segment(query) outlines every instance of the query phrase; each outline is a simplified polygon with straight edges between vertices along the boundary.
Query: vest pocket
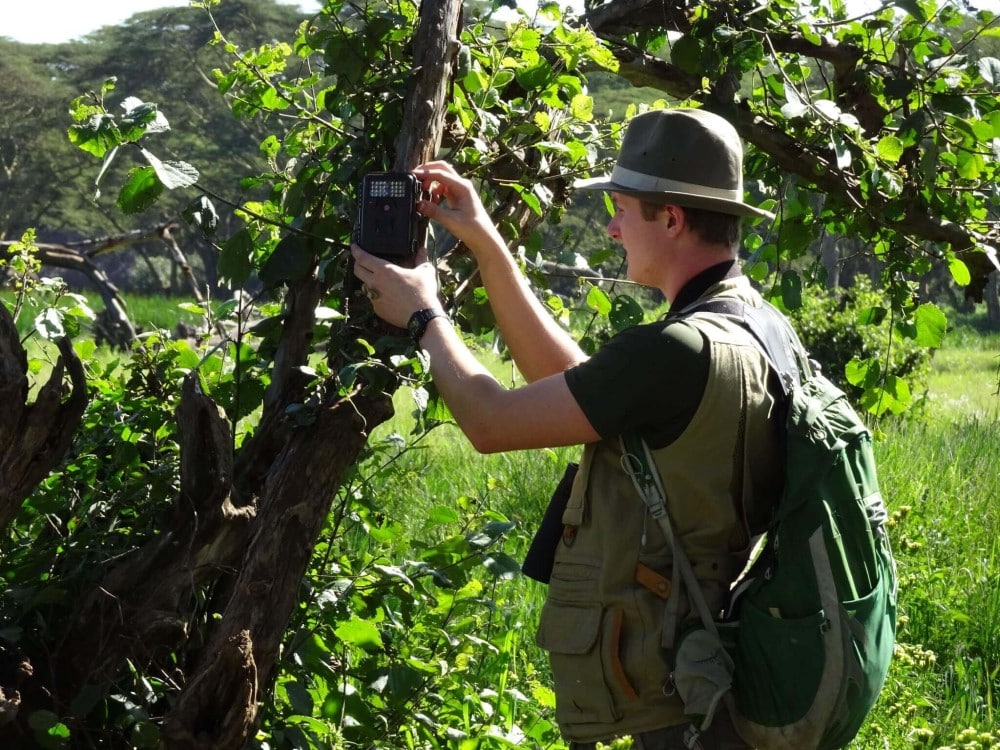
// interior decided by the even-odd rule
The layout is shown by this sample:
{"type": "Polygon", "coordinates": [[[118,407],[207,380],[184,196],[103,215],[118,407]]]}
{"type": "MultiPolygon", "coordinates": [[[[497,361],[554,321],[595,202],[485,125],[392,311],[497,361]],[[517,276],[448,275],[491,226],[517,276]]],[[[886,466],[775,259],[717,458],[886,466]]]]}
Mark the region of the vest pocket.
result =
{"type": "Polygon", "coordinates": [[[536,639],[537,645],[549,652],[556,696],[556,719],[561,724],[609,723],[619,720],[622,715],[615,702],[611,687],[616,677],[616,664],[620,668],[616,635],[621,629],[615,627],[616,620],[614,614],[595,603],[567,603],[549,599],[543,607],[536,639]]]}

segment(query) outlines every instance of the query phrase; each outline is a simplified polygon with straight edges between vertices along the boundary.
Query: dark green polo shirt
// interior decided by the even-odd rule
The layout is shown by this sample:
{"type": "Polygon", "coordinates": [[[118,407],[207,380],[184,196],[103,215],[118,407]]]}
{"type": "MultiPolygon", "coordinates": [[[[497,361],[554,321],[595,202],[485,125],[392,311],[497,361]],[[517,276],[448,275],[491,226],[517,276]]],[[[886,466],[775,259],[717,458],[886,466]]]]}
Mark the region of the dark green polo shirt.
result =
{"type": "MultiPolygon", "coordinates": [[[[669,445],[683,433],[698,408],[707,383],[710,351],[708,343],[698,331],[683,320],[664,320],[632,327],[617,334],[585,362],[565,372],[568,388],[601,438],[614,438],[626,432],[638,431],[653,450],[669,445]]],[[[741,275],[738,262],[730,261],[710,267],[690,280],[677,295],[671,309],[680,310],[700,297],[709,287],[723,279],[741,275]]]]}

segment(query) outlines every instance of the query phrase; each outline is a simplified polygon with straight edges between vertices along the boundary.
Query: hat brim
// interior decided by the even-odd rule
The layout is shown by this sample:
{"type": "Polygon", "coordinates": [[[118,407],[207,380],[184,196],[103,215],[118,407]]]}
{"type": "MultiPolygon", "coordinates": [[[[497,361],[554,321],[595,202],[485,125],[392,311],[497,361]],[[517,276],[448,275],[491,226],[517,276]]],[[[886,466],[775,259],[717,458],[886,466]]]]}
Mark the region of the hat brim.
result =
{"type": "Polygon", "coordinates": [[[668,204],[714,211],[727,214],[772,219],[776,218],[774,214],[738,201],[683,192],[652,192],[633,189],[614,182],[610,179],[610,175],[578,180],[572,185],[576,189],[598,191],[617,192],[634,196],[641,199],[664,204],[668,204]]]}

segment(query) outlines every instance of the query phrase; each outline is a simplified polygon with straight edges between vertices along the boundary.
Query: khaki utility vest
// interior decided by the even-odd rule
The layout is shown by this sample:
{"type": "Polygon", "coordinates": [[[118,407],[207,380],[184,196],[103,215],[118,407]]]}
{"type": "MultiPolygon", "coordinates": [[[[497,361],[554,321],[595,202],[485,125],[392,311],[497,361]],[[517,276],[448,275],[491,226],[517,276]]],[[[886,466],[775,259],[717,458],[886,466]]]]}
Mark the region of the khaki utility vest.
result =
{"type": "MultiPolygon", "coordinates": [[[[669,644],[662,644],[665,605],[671,589],[671,557],[665,540],[622,466],[623,456],[617,438],[586,445],[563,519],[565,530],[557,550],[547,598],[541,614],[536,643],[550,654],[556,697],[556,717],[565,739],[591,742],[686,723],[681,702],[670,686],[669,644]]],[[[663,481],[673,524],[691,561],[710,607],[717,612],[724,606],[729,586],[747,562],[750,548],[749,514],[760,511],[744,507],[744,499],[757,506],[771,502],[775,477],[780,477],[775,423],[779,421],[769,392],[767,363],[747,331],[722,316],[697,313],[685,319],[700,330],[711,346],[709,373],[703,398],[689,426],[675,442],[652,453],[663,481]],[[744,488],[743,475],[746,466],[753,466],[753,487],[744,488]]],[[[731,297],[756,306],[762,301],[744,277],[715,283],[702,297],[731,297]]],[[[687,595],[681,596],[681,629],[687,616],[687,595]]],[[[664,387],[670,388],[669,373],[664,373],[664,387]]]]}

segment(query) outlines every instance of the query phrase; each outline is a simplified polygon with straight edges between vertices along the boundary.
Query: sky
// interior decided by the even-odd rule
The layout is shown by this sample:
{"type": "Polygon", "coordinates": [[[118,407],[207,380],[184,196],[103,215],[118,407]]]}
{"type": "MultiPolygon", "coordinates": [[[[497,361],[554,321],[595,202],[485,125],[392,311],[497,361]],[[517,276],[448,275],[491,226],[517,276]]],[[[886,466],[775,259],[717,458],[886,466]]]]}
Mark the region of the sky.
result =
{"type": "MultiPolygon", "coordinates": [[[[25,43],[60,43],[81,37],[104,26],[117,25],[138,12],[166,7],[185,6],[189,4],[188,0],[0,0],[0,35],[25,43]]],[[[286,4],[296,4],[305,12],[314,12],[321,4],[320,0],[280,0],[286,4]]],[[[973,5],[1000,13],[1000,0],[974,0],[973,5]]],[[[856,4],[863,6],[872,4],[876,0],[852,0],[856,4]]]]}
{"type": "MultiPolygon", "coordinates": [[[[59,43],[79,38],[102,27],[120,24],[136,13],[167,7],[181,7],[190,5],[188,0],[0,0],[0,36],[7,37],[23,43],[59,43]]],[[[320,1],[279,0],[284,4],[298,5],[305,12],[315,11],[320,5],[320,1]]]]}

